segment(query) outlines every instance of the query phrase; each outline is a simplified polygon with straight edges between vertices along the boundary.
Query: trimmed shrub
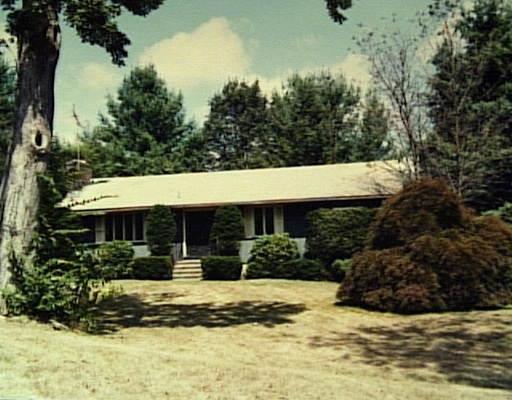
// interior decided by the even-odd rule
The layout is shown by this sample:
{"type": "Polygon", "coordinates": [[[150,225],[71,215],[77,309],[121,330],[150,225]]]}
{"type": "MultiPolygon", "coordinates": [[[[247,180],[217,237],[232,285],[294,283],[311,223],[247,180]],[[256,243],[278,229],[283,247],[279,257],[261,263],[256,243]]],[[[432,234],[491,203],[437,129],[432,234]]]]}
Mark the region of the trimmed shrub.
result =
{"type": "Polygon", "coordinates": [[[238,256],[210,256],[202,258],[201,263],[203,274],[203,278],[207,280],[240,280],[242,269],[242,262],[238,256]]]}
{"type": "Polygon", "coordinates": [[[276,267],[273,278],[315,281],[320,281],[329,279],[329,274],[320,261],[301,258],[299,258],[284,263],[276,267]]]}
{"type": "Polygon", "coordinates": [[[337,259],[332,264],[330,269],[330,273],[336,282],[342,282],[348,272],[351,268],[352,264],[352,260],[351,259],[347,259],[343,260],[337,259]]]}
{"type": "Polygon", "coordinates": [[[299,253],[297,245],[286,233],[264,236],[256,240],[250,254],[246,279],[265,278],[276,278],[276,271],[279,271],[286,262],[299,258],[299,253]]]}
{"type": "Polygon", "coordinates": [[[132,263],[133,277],[134,279],[149,280],[167,280],[172,279],[172,273],[173,265],[170,257],[166,256],[150,256],[148,257],[139,257],[134,259],[132,263]]]}
{"type": "MultiPolygon", "coordinates": [[[[306,235],[306,241],[307,257],[321,260],[324,264],[326,268],[330,269],[334,261],[338,259],[349,259],[357,252],[362,250],[365,244],[369,227],[372,220],[375,214],[375,210],[361,207],[355,208],[319,209],[311,212],[307,215],[308,229],[306,235]]],[[[335,271],[331,271],[334,279],[338,276],[335,271]]]]}
{"type": "Polygon", "coordinates": [[[169,207],[161,205],[155,205],[150,210],[146,220],[147,226],[146,234],[148,247],[152,256],[170,256],[172,245],[176,235],[176,223],[172,211],[169,207]]]}
{"type": "Polygon", "coordinates": [[[352,267],[340,286],[337,296],[342,303],[401,313],[415,313],[433,311],[483,309],[500,307],[512,302],[512,230],[497,217],[476,217],[472,211],[466,208],[444,182],[437,180],[424,180],[405,187],[403,191],[389,199],[378,213],[371,230],[369,247],[352,258],[352,267]]]}
{"type": "Polygon", "coordinates": [[[220,207],[216,210],[213,223],[210,234],[210,241],[212,253],[213,254],[221,256],[238,256],[239,252],[239,240],[243,239],[244,235],[244,227],[242,215],[240,209],[236,206],[231,205],[220,207]]]}
{"type": "Polygon", "coordinates": [[[101,276],[99,278],[108,279],[121,279],[130,277],[132,273],[131,263],[134,256],[134,250],[131,242],[125,241],[113,241],[111,242],[103,243],[98,248],[96,253],[100,265],[99,272],[101,276]]]}

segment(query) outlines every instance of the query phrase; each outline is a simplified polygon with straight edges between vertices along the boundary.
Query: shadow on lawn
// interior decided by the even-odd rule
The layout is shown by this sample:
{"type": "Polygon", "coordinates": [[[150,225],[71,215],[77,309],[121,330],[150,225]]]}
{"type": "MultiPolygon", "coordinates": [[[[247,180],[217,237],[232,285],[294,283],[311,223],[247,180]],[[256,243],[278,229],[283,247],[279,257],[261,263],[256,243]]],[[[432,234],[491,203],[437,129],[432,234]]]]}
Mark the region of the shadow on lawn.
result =
{"type": "Polygon", "coordinates": [[[200,326],[209,328],[224,327],[246,324],[260,324],[266,327],[272,327],[276,325],[295,322],[289,316],[303,312],[307,308],[302,304],[292,304],[281,302],[262,302],[246,301],[218,304],[210,303],[188,304],[174,304],[170,302],[174,296],[162,294],[152,298],[150,302],[143,300],[139,295],[131,294],[119,296],[100,303],[97,310],[98,324],[98,333],[103,334],[111,333],[127,327],[193,327],[200,326]]]}
{"type": "Polygon", "coordinates": [[[449,316],[441,314],[434,318],[416,319],[410,322],[398,323],[393,326],[361,326],[357,331],[341,334],[333,332],[326,337],[313,337],[310,345],[321,347],[325,346],[337,348],[366,364],[382,367],[393,367],[407,370],[408,374],[418,379],[425,379],[425,368],[443,375],[451,382],[480,387],[512,390],[512,321],[509,313],[479,312],[468,314],[453,314],[449,316]]]}

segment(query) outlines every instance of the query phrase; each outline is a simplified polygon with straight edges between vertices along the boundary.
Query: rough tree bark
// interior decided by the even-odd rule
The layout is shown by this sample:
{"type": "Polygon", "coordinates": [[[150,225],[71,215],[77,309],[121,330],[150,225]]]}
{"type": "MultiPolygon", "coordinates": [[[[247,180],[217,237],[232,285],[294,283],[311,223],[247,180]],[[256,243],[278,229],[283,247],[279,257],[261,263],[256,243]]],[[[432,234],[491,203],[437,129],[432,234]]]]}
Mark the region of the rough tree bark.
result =
{"type": "MultiPolygon", "coordinates": [[[[59,57],[61,38],[57,11],[50,6],[43,14],[31,12],[32,0],[26,0],[17,24],[19,74],[18,79],[18,96],[12,144],[8,156],[8,167],[3,178],[0,196],[0,225],[0,291],[8,286],[11,276],[12,260],[24,260],[29,250],[37,221],[37,212],[39,204],[39,196],[37,176],[46,170],[46,155],[50,149],[53,127],[54,105],[54,86],[55,72],[59,57]]],[[[4,300],[0,296],[0,313],[6,313],[6,308],[4,300]]]]}

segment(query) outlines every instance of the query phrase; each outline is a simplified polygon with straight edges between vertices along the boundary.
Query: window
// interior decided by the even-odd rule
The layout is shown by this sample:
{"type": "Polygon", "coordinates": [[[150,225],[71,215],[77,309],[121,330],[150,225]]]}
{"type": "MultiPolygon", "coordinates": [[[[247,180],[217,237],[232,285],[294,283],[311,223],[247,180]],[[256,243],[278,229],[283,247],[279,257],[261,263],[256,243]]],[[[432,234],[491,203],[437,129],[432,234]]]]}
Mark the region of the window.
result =
{"type": "Polygon", "coordinates": [[[257,236],[273,234],[274,232],[274,211],[273,207],[266,207],[262,208],[254,208],[254,219],[255,235],[257,236]]]}
{"type": "Polygon", "coordinates": [[[105,240],[108,241],[118,240],[135,241],[144,241],[144,222],[143,213],[139,212],[140,213],[125,213],[107,214],[105,220],[105,240]]]}
{"type": "Polygon", "coordinates": [[[96,239],[96,235],[95,224],[96,221],[94,216],[87,216],[82,218],[82,224],[83,228],[87,229],[87,233],[86,231],[82,236],[82,242],[85,243],[95,243],[96,239]]]}

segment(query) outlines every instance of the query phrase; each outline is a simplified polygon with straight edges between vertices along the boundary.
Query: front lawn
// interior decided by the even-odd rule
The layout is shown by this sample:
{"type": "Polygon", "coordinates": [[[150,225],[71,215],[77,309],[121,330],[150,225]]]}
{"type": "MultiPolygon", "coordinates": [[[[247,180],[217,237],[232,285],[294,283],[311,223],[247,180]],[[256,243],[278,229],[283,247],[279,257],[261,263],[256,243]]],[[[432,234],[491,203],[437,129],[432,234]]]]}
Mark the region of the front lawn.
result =
{"type": "Polygon", "coordinates": [[[52,399],[386,399],[511,399],[512,392],[512,309],[496,311],[397,316],[334,306],[334,295],[338,285],[328,282],[311,282],[256,280],[237,282],[175,282],[121,281],[125,292],[119,297],[102,304],[97,335],[59,331],[22,319],[0,319],[0,397],[52,399]]]}

